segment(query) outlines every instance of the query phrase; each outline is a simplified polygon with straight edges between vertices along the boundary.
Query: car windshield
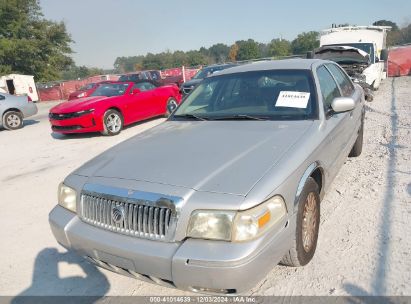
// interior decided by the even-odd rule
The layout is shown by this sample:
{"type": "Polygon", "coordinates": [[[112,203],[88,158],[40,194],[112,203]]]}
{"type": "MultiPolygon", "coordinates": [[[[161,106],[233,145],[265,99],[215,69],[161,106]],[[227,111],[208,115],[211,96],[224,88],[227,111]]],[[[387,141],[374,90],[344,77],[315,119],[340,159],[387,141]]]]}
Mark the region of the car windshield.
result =
{"type": "Polygon", "coordinates": [[[206,67],[197,72],[197,74],[191,79],[203,79],[217,71],[223,70],[224,69],[229,67],[221,66],[216,66],[214,67],[206,67]]]}
{"type": "Polygon", "coordinates": [[[99,85],[95,91],[90,95],[93,96],[105,96],[109,97],[114,96],[119,96],[123,95],[126,91],[129,85],[130,84],[124,83],[111,83],[109,84],[105,84],[99,85]]]}
{"type": "Polygon", "coordinates": [[[95,85],[94,83],[90,83],[90,84],[85,85],[79,88],[80,91],[84,91],[92,89],[95,85]]]}
{"type": "Polygon", "coordinates": [[[217,120],[247,119],[254,120],[290,120],[313,119],[317,117],[317,105],[316,94],[310,70],[268,70],[263,71],[236,73],[207,78],[190,94],[175,112],[171,119],[178,120],[184,119],[217,120]]]}
{"type": "Polygon", "coordinates": [[[356,48],[366,52],[368,54],[369,54],[371,60],[373,60],[374,56],[374,48],[372,43],[347,43],[345,44],[333,44],[333,46],[348,46],[356,48]]]}

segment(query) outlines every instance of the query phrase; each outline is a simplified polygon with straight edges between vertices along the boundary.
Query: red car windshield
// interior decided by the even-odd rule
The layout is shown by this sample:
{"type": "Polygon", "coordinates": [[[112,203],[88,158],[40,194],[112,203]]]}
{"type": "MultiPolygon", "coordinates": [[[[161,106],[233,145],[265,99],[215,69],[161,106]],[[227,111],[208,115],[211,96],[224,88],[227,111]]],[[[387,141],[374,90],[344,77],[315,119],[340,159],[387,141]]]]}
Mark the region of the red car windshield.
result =
{"type": "Polygon", "coordinates": [[[108,84],[103,84],[99,85],[95,91],[90,95],[93,96],[105,96],[109,97],[114,96],[119,96],[124,95],[124,94],[127,90],[129,84],[125,83],[106,83],[108,84]]]}
{"type": "Polygon", "coordinates": [[[88,84],[79,88],[78,90],[80,91],[84,91],[92,89],[96,84],[95,83],[91,83],[89,84],[88,84]]]}

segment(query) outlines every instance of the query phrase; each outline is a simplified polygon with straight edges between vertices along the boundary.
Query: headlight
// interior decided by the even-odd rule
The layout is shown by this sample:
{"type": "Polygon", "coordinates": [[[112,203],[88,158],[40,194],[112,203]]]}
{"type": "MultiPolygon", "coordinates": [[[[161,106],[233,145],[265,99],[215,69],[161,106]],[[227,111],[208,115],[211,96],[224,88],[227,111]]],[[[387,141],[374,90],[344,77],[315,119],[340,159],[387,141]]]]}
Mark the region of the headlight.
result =
{"type": "Polygon", "coordinates": [[[76,212],[76,200],[77,194],[75,190],[67,186],[62,183],[61,182],[58,188],[58,204],[63,207],[73,212],[76,212]]]}
{"type": "Polygon", "coordinates": [[[366,82],[366,76],[362,74],[356,74],[351,77],[353,81],[353,82],[358,83],[362,82],[366,82]]]}
{"type": "Polygon", "coordinates": [[[95,110],[93,109],[88,109],[90,110],[84,110],[73,113],[77,116],[80,116],[88,114],[93,112],[95,110]]]}
{"type": "Polygon", "coordinates": [[[230,241],[235,241],[239,242],[254,239],[260,236],[285,218],[287,212],[284,200],[279,196],[275,196],[253,208],[243,211],[236,212],[232,211],[200,210],[194,211],[191,216],[187,232],[188,237],[208,239],[212,239],[230,241]]]}
{"type": "Polygon", "coordinates": [[[197,210],[192,213],[189,224],[188,229],[187,236],[195,238],[214,239],[231,241],[232,224],[235,212],[226,211],[204,210],[197,210]]]}
{"type": "Polygon", "coordinates": [[[79,94],[78,93],[77,97],[80,98],[85,96],[87,94],[84,92],[79,94]]]}
{"type": "Polygon", "coordinates": [[[274,196],[265,202],[255,207],[245,211],[238,212],[234,220],[233,231],[233,241],[245,241],[257,238],[285,218],[287,212],[284,200],[279,196],[274,196]]]}

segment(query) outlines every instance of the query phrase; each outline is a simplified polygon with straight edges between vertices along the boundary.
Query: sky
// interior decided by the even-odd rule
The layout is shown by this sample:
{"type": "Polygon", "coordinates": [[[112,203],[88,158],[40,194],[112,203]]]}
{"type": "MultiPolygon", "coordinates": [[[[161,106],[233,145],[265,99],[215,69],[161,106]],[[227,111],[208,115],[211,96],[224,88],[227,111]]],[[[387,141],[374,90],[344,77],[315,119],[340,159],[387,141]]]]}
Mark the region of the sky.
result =
{"type": "Polygon", "coordinates": [[[219,42],[231,45],[236,41],[251,38],[257,41],[266,43],[275,38],[293,39],[301,32],[313,30],[317,31],[328,28],[333,24],[369,25],[378,20],[384,19],[394,21],[400,26],[411,23],[411,0],[405,0],[296,0],[292,1],[258,0],[251,1],[239,0],[154,0],[148,1],[132,0],[40,0],[41,7],[46,18],[56,21],[64,21],[74,42],[72,46],[74,51],[73,58],[78,65],[111,69],[117,57],[143,55],[149,52],[154,53],[179,50],[188,51],[210,46],[219,42]]]}

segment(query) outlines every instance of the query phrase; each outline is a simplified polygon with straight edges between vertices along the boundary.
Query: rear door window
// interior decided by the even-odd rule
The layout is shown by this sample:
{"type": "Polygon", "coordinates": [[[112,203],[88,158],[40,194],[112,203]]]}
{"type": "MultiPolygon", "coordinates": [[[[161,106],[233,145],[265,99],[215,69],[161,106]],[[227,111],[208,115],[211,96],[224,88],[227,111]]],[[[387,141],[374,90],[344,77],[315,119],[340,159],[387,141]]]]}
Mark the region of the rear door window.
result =
{"type": "Polygon", "coordinates": [[[326,66],[322,66],[317,69],[317,75],[319,80],[320,88],[322,94],[325,110],[328,110],[331,106],[332,101],[337,97],[341,97],[341,95],[338,87],[337,84],[334,79],[330,73],[325,67],[326,66]]]}

